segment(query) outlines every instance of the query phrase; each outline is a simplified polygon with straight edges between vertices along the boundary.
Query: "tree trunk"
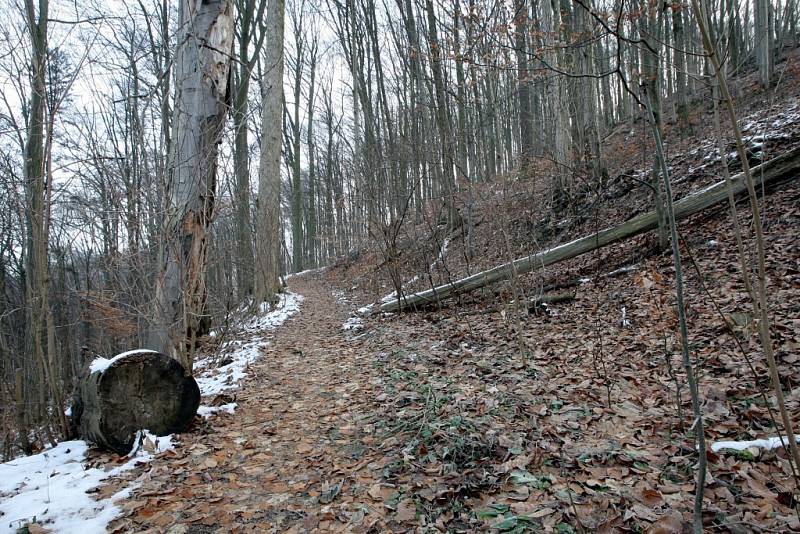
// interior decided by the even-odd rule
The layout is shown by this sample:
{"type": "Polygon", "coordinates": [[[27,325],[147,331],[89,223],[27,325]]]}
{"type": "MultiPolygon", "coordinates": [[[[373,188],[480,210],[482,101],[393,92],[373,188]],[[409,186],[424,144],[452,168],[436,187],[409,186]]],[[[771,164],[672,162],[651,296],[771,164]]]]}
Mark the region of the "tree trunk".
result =
{"type": "Polygon", "coordinates": [[[674,48],[673,53],[675,67],[675,80],[676,102],[679,130],[683,138],[690,132],[688,101],[687,96],[686,71],[685,51],[682,48],[685,40],[684,35],[684,21],[683,6],[682,2],[675,2],[672,6],[672,27],[674,48]]]}
{"type": "Polygon", "coordinates": [[[769,0],[753,0],[754,27],[755,51],[756,61],[759,71],[759,80],[763,88],[769,85],[773,72],[773,61],[771,48],[770,46],[771,42],[769,16],[769,0]]]}
{"type": "MultiPolygon", "coordinates": [[[[457,281],[404,297],[381,305],[381,311],[389,312],[418,307],[437,302],[452,295],[466,292],[566,260],[657,228],[659,219],[654,210],[635,217],[624,223],[559,246],[554,247],[507,263],[457,281]]],[[[676,201],[674,207],[676,220],[687,217],[728,198],[727,182],[723,181],[676,201]]],[[[758,177],[759,183],[765,183],[794,175],[800,167],[800,149],[795,149],[752,169],[753,176],[758,177]]],[[[731,179],[731,187],[735,195],[745,191],[744,174],[739,174],[731,179]]]]}
{"type": "Polygon", "coordinates": [[[444,203],[448,212],[448,224],[452,229],[457,225],[458,216],[455,207],[455,201],[454,197],[456,187],[453,169],[454,161],[454,152],[450,137],[450,128],[446,100],[442,62],[442,52],[437,30],[437,23],[432,0],[426,0],[425,4],[426,8],[428,28],[428,35],[431,51],[431,66],[435,90],[435,107],[437,124],[439,129],[443,170],[442,183],[444,199],[444,203]]]}
{"type": "Polygon", "coordinates": [[[317,258],[318,243],[317,234],[317,213],[316,207],[318,191],[317,187],[316,151],[314,133],[314,118],[316,70],[317,66],[318,44],[316,36],[312,36],[309,51],[309,83],[307,109],[307,127],[308,175],[308,188],[306,216],[306,244],[305,251],[308,269],[318,267],[317,258]]]}
{"type": "Polygon", "coordinates": [[[301,181],[301,141],[300,104],[303,67],[305,60],[305,37],[302,26],[302,15],[294,15],[293,20],[293,30],[296,40],[296,56],[292,62],[290,57],[289,66],[294,69],[293,76],[294,89],[292,118],[289,123],[291,136],[291,198],[292,258],[292,272],[301,272],[304,268],[304,253],[303,196],[301,181]]]}
{"type": "Polygon", "coordinates": [[[236,271],[237,288],[240,301],[254,293],[254,261],[253,234],[251,218],[251,194],[248,116],[250,80],[253,65],[257,59],[265,36],[262,32],[251,48],[251,43],[255,34],[256,25],[261,21],[267,0],[260,0],[256,11],[256,0],[237,0],[237,8],[239,12],[238,71],[233,98],[232,114],[234,125],[234,171],[236,187],[234,191],[237,251],[236,271]]]}
{"type": "MultiPolygon", "coordinates": [[[[657,128],[662,129],[660,89],[659,85],[660,71],[659,57],[660,49],[656,12],[646,1],[642,0],[641,8],[647,11],[647,33],[645,39],[649,44],[649,48],[642,47],[642,83],[645,87],[649,101],[648,105],[652,112],[657,128]]],[[[650,184],[654,193],[654,207],[659,220],[658,229],[659,248],[663,251],[669,247],[669,232],[666,213],[665,202],[659,176],[659,167],[655,158],[650,177],[650,184]]]]}
{"type": "Polygon", "coordinates": [[[147,350],[135,350],[112,359],[108,365],[90,373],[81,379],[78,390],[78,397],[72,407],[72,416],[82,437],[104,448],[123,454],[130,452],[138,431],[145,429],[158,436],[185,431],[193,421],[200,402],[200,391],[194,378],[186,375],[183,368],[177,361],[162,354],[147,350]]]}
{"type": "Polygon", "coordinates": [[[205,312],[206,295],[206,239],[212,220],[215,200],[217,155],[229,101],[229,75],[234,33],[233,4],[228,0],[211,0],[197,3],[193,0],[182,0],[179,17],[181,30],[176,53],[176,88],[173,145],[161,273],[156,290],[156,323],[150,335],[150,346],[179,360],[188,374],[192,372],[195,339],[208,328],[205,312]]]}
{"type": "Polygon", "coordinates": [[[528,9],[526,0],[515,0],[515,17],[514,22],[516,26],[514,34],[514,39],[518,76],[517,82],[518,94],[520,141],[519,157],[520,161],[520,170],[524,178],[528,178],[528,168],[533,152],[534,137],[533,139],[529,71],[528,67],[529,63],[527,42],[528,38],[528,9]]]}
{"type": "Polygon", "coordinates": [[[257,210],[258,216],[257,227],[255,283],[255,303],[269,302],[280,290],[280,245],[281,241],[280,214],[282,123],[284,104],[283,82],[284,62],[283,40],[284,36],[284,0],[269,1],[267,8],[266,35],[266,71],[262,83],[263,108],[262,113],[262,132],[257,210]]]}

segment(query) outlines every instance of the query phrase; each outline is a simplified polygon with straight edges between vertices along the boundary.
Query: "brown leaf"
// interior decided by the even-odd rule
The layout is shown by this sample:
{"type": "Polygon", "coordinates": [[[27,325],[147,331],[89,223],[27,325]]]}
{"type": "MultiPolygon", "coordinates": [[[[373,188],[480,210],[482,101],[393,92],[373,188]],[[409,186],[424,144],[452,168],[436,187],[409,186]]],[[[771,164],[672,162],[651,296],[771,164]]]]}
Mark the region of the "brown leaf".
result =
{"type": "Polygon", "coordinates": [[[381,490],[382,488],[380,483],[376,483],[369,487],[368,494],[371,498],[377,501],[382,501],[383,499],[382,491],[381,490]]]}
{"type": "Polygon", "coordinates": [[[416,506],[411,499],[404,499],[398,503],[396,517],[397,521],[404,522],[410,522],[415,521],[416,517],[416,506]]]}
{"type": "Polygon", "coordinates": [[[672,512],[670,515],[664,516],[659,519],[654,523],[650,527],[646,532],[649,534],[681,534],[687,524],[680,513],[676,512],[672,512]]]}

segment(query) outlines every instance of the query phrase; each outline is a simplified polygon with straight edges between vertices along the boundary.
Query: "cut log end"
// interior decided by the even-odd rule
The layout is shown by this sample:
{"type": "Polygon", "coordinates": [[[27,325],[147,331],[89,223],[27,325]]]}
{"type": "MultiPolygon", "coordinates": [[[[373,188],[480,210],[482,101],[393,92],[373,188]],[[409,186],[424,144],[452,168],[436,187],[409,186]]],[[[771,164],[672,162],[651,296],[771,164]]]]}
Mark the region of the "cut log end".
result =
{"type": "Polygon", "coordinates": [[[149,351],[136,351],[127,354],[122,358],[116,358],[106,367],[91,373],[80,382],[79,393],[81,409],[79,427],[82,437],[100,446],[122,454],[128,453],[134,444],[136,433],[145,428],[157,436],[185,431],[192,423],[200,402],[199,388],[194,378],[185,374],[184,369],[178,362],[161,353],[149,351]]]}

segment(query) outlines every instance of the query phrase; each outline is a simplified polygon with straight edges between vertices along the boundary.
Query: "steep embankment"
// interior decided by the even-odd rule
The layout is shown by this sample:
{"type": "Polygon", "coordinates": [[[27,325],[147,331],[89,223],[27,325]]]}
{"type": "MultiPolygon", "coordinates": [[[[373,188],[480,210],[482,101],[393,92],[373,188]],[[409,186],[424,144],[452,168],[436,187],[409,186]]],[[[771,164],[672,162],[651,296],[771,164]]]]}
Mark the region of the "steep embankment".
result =
{"type": "MultiPolygon", "coordinates": [[[[364,337],[382,378],[376,386],[375,420],[383,430],[382,451],[387,456],[384,480],[414,502],[419,516],[411,524],[432,524],[453,529],[482,530],[492,524],[511,529],[526,525],[562,532],[653,529],[657,532],[680,532],[691,516],[694,461],[691,410],[679,356],[671,261],[668,256],[641,256],[645,236],[548,270],[553,280],[582,276],[573,301],[528,313],[510,301],[525,294],[525,285],[501,287],[500,293],[473,294],[441,309],[403,315],[364,317],[364,337]],[[604,277],[619,264],[628,266],[604,277]]],[[[689,328],[692,354],[697,357],[709,445],[720,440],[751,440],[777,435],[761,392],[770,398],[768,374],[755,338],[746,295],[739,279],[737,254],[726,206],[698,214],[681,227],[687,271],[689,328]],[[734,338],[743,344],[746,358],[734,338]]],[[[784,451],[751,447],[739,452],[715,448],[708,451],[710,475],[705,504],[707,528],[725,532],[800,529],[791,507],[795,488],[784,451]]],[[[796,179],[764,199],[769,261],[768,269],[773,334],[791,412],[800,425],[800,371],[797,367],[800,330],[800,187],[796,179]]]]}

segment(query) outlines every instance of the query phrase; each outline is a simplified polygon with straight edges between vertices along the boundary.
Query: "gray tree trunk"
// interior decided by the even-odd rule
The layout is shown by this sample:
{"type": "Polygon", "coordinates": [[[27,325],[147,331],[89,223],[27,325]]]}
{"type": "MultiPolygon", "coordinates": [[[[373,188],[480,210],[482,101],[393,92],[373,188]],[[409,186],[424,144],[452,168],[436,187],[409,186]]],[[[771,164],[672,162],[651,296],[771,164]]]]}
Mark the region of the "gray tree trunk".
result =
{"type": "Polygon", "coordinates": [[[182,0],[179,11],[180,31],[175,57],[176,89],[172,142],[171,171],[168,187],[162,265],[156,290],[155,324],[150,335],[149,346],[178,360],[188,373],[192,373],[195,341],[208,327],[205,313],[207,236],[213,217],[216,187],[217,153],[230,99],[229,89],[231,56],[234,34],[233,4],[228,0],[212,0],[206,1],[182,0]]]}
{"type": "Polygon", "coordinates": [[[303,30],[302,14],[293,13],[292,19],[293,31],[295,38],[295,49],[296,55],[293,59],[289,57],[289,66],[293,71],[292,75],[294,85],[291,120],[289,120],[291,149],[289,155],[291,163],[291,198],[292,258],[292,272],[301,272],[304,268],[304,249],[303,193],[301,183],[301,141],[300,106],[302,77],[305,54],[306,37],[303,30]]]}
{"type": "Polygon", "coordinates": [[[306,216],[306,240],[305,253],[308,267],[313,268],[318,266],[317,260],[318,256],[317,215],[316,205],[317,201],[317,176],[316,153],[314,130],[316,79],[318,52],[318,39],[314,33],[311,37],[309,49],[309,83],[307,99],[307,127],[306,136],[308,156],[308,188],[306,216]]]}
{"type": "MultiPolygon", "coordinates": [[[[660,49],[658,30],[655,10],[649,8],[648,2],[643,0],[641,4],[642,9],[647,11],[647,34],[645,38],[654,52],[642,46],[642,65],[643,83],[647,89],[645,98],[649,98],[649,106],[652,111],[656,127],[662,129],[660,89],[659,83],[660,73],[659,55],[660,49]]],[[[660,250],[666,250],[669,245],[669,231],[658,165],[655,159],[650,177],[650,182],[654,195],[654,202],[655,210],[659,220],[658,230],[659,246],[660,250]]]]}
{"type": "Polygon", "coordinates": [[[262,112],[262,136],[260,158],[257,212],[255,287],[255,303],[271,301],[280,289],[280,246],[281,242],[280,211],[282,125],[284,105],[283,79],[284,65],[284,34],[285,4],[284,0],[275,0],[268,3],[266,19],[266,44],[265,72],[262,82],[263,107],[262,112]]]}
{"type": "Polygon", "coordinates": [[[527,177],[527,172],[533,152],[534,137],[531,104],[529,72],[528,43],[528,6],[526,0],[515,0],[514,4],[515,12],[515,20],[514,44],[517,66],[517,78],[519,115],[520,145],[520,168],[524,176],[527,177]]]}
{"type": "Polygon", "coordinates": [[[260,0],[257,14],[255,8],[255,0],[238,0],[239,24],[238,49],[238,69],[233,97],[232,113],[234,125],[234,171],[236,187],[234,193],[237,252],[236,267],[238,296],[241,300],[252,294],[254,285],[254,263],[253,236],[251,220],[250,189],[250,166],[248,116],[248,102],[251,71],[255,57],[259,54],[263,36],[256,42],[251,56],[250,48],[257,20],[262,16],[267,0],[260,0]]]}
{"type": "Polygon", "coordinates": [[[679,129],[683,137],[690,131],[688,100],[687,95],[685,51],[683,49],[683,44],[685,40],[684,33],[684,21],[683,6],[682,2],[677,2],[673,4],[671,13],[672,17],[672,23],[673,41],[674,47],[673,52],[675,73],[675,93],[679,129]]]}
{"type": "Polygon", "coordinates": [[[454,198],[456,186],[453,168],[454,162],[454,152],[450,137],[450,126],[447,109],[442,62],[442,53],[437,30],[437,23],[432,0],[426,0],[425,4],[428,24],[428,37],[431,49],[431,68],[433,74],[436,118],[440,137],[443,173],[441,186],[443,191],[444,201],[448,214],[448,223],[451,227],[455,227],[458,216],[455,209],[454,198]]]}
{"type": "Polygon", "coordinates": [[[756,61],[759,71],[759,79],[762,87],[768,87],[773,74],[773,59],[771,46],[772,42],[770,18],[770,0],[753,0],[753,7],[755,32],[754,33],[756,57],[756,61]]]}

